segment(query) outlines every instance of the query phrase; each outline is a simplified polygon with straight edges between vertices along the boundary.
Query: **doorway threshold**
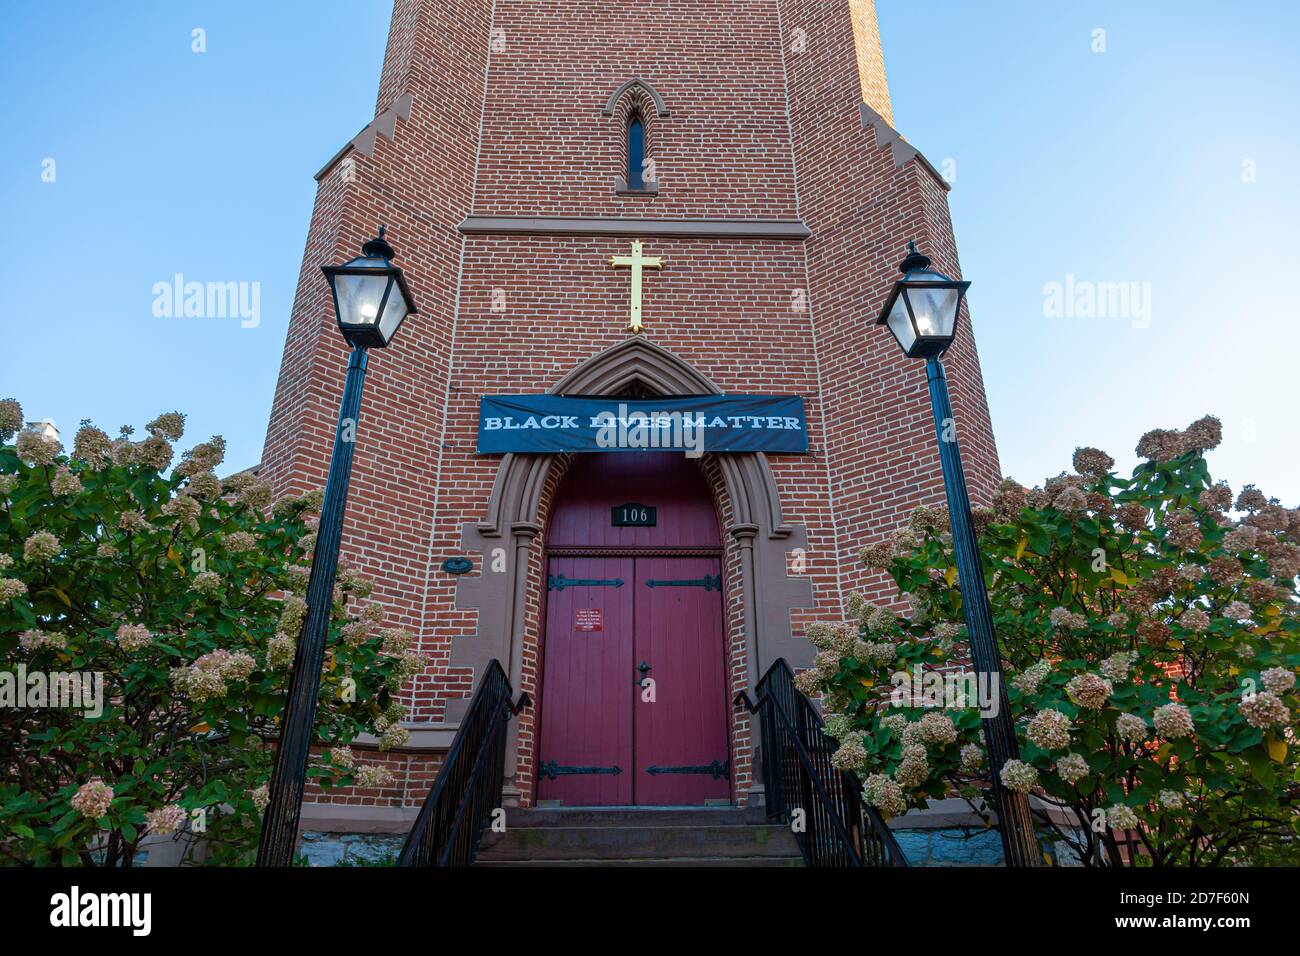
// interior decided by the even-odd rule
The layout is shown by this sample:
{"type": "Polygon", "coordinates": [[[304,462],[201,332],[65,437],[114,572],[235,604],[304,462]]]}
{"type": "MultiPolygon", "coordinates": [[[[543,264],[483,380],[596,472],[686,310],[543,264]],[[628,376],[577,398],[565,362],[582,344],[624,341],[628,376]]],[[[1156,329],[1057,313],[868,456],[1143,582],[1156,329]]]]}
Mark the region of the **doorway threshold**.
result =
{"type": "Polygon", "coordinates": [[[602,811],[621,812],[689,811],[713,811],[739,808],[730,802],[713,804],[687,805],[594,805],[564,804],[559,801],[544,800],[535,802],[531,809],[546,810],[571,810],[589,812],[598,812],[602,811]]]}

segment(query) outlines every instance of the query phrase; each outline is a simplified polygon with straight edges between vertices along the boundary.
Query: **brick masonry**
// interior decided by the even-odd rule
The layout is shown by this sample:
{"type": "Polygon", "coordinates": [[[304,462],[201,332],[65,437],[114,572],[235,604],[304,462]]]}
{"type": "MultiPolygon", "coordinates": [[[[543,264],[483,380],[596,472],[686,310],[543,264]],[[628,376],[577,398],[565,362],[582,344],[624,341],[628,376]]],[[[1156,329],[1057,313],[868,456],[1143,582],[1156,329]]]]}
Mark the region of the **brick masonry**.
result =
{"type": "MultiPolygon", "coordinates": [[[[448,738],[447,702],[470,694],[477,675],[451,664],[452,640],[476,633],[478,610],[457,606],[455,582],[437,566],[462,550],[462,529],[483,519],[501,460],[474,454],[478,397],[489,392],[544,392],[580,363],[627,338],[628,272],[609,269],[608,256],[629,252],[628,236],[461,232],[466,217],[803,221],[809,238],[674,236],[645,238],[646,252],[665,261],[645,278],[645,338],[668,350],[727,392],[800,394],[807,403],[811,454],[769,458],[786,520],[806,534],[806,549],[796,557],[811,584],[811,605],[790,614],[795,636],[812,620],[840,617],[848,591],[892,601],[892,586],[857,560],[859,548],[891,532],[916,505],[943,500],[922,363],[902,359],[889,335],[872,325],[909,238],[952,276],[960,276],[943,184],[923,157],[883,142],[860,108],[892,125],[881,45],[871,0],[659,0],[654,4],[559,0],[396,0],[374,121],[322,170],[260,471],[282,495],[324,485],[346,358],[319,266],[349,259],[382,221],[420,307],[391,348],[371,355],[344,539],[346,557],[372,578],[392,624],[412,629],[431,664],[404,692],[414,736],[410,750],[380,757],[399,774],[393,789],[366,795],[335,791],[320,801],[408,807],[421,801],[448,738]],[[656,163],[658,191],[652,195],[619,194],[628,109],[654,112],[647,89],[634,85],[608,116],[605,103],[627,80],[639,77],[659,94],[667,115],[647,115],[647,153],[656,163]]],[[[975,346],[966,316],[947,363],[972,497],[986,500],[1000,474],[975,346]]],[[[528,543],[528,599],[519,686],[537,696],[544,530],[528,543]]],[[[735,690],[770,662],[748,660],[736,538],[726,534],[729,644],[735,690]]],[[[521,804],[531,801],[534,728],[527,712],[518,721],[514,782],[521,804]]],[[[752,782],[748,721],[737,716],[733,744],[736,799],[743,803],[752,782]]],[[[556,468],[540,498],[543,518],[559,480],[556,468]]],[[[725,495],[715,489],[725,536],[731,517],[725,495]]],[[[716,462],[705,472],[720,490],[716,462]]]]}

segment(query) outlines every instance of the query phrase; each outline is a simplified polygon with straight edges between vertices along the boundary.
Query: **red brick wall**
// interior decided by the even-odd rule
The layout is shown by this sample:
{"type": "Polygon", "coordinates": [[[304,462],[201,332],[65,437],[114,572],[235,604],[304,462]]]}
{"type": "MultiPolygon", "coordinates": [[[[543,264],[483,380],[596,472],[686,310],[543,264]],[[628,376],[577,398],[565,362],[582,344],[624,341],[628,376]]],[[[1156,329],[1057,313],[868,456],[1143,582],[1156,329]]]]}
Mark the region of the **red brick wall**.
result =
{"type": "MultiPolygon", "coordinates": [[[[629,252],[626,238],[460,234],[455,227],[468,215],[803,219],[814,233],[810,240],[646,238],[645,254],[663,256],[664,268],[645,277],[645,336],[690,362],[727,392],[795,393],[806,397],[811,454],[771,459],[787,521],[806,526],[814,607],[794,613],[794,627],[840,614],[847,588],[890,593],[856,561],[859,547],[899,524],[913,507],[943,494],[921,363],[901,360],[888,334],[872,325],[908,239],[915,239],[945,272],[959,274],[942,185],[918,159],[900,166],[861,124],[857,107],[866,90],[876,111],[889,117],[883,60],[870,49],[875,17],[865,0],[661,0],[653,4],[544,0],[397,0],[378,100],[379,113],[410,93],[411,115],[375,137],[370,156],[354,148],[322,174],[266,445],[262,473],[283,493],[323,484],[346,361],[318,266],[348,259],[379,222],[385,223],[420,308],[390,349],[372,353],[355,461],[344,548],[360,569],[374,577],[391,621],[413,628],[432,664],[408,690],[412,721],[438,724],[447,698],[468,695],[476,676],[448,666],[452,638],[475,632],[477,611],[455,608],[454,582],[435,567],[460,549],[462,526],[482,519],[500,459],[474,455],[478,397],[486,392],[544,392],[576,365],[626,338],[628,275],[608,268],[608,256],[629,252]],[[656,197],[617,197],[624,130],[601,110],[612,92],[636,75],[660,92],[671,115],[654,118],[648,135],[660,178],[656,197]]],[[[985,498],[999,472],[969,325],[947,363],[973,495],[985,498]]],[[[731,664],[735,690],[748,682],[736,548],[724,513],[731,664]]],[[[533,541],[522,687],[536,695],[542,537],[533,541]]],[[[519,721],[518,781],[528,797],[535,730],[528,714],[519,721]]],[[[748,722],[738,717],[733,744],[739,793],[750,784],[748,722]]]]}
{"type": "Polygon", "coordinates": [[[711,217],[734,216],[788,217],[794,215],[795,199],[784,104],[780,45],[774,6],[745,0],[657,0],[653,3],[587,2],[576,4],[567,0],[496,0],[494,26],[505,50],[492,58],[475,212],[485,215],[711,217]],[[660,196],[650,199],[614,196],[614,179],[624,172],[620,147],[624,133],[614,118],[600,115],[607,98],[635,75],[648,80],[662,96],[671,116],[654,122],[651,136],[660,184],[660,196]]]}
{"type": "MultiPolygon", "coordinates": [[[[402,807],[422,804],[441,767],[443,754],[396,751],[381,753],[369,748],[354,748],[356,766],[373,765],[386,769],[392,775],[392,781],[382,786],[367,788],[357,787],[335,788],[325,791],[311,779],[307,780],[304,793],[306,802],[321,802],[360,807],[402,807]]],[[[310,759],[323,761],[326,756],[324,751],[312,750],[310,759]]]]}

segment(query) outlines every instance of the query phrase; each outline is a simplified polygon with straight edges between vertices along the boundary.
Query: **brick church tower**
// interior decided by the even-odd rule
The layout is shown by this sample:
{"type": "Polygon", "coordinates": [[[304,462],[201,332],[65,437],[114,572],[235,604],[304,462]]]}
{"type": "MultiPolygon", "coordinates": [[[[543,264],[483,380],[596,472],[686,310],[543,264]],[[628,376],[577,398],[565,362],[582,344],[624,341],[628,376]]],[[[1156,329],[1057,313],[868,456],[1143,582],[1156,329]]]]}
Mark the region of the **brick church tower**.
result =
{"type": "MultiPolygon", "coordinates": [[[[347,261],[382,222],[419,307],[389,348],[371,352],[344,535],[344,556],[375,582],[390,625],[413,631],[429,666],[403,692],[411,735],[406,747],[362,757],[387,763],[397,782],[377,791],[339,791],[303,811],[307,829],[405,830],[428,789],[482,671],[494,658],[536,703],[514,722],[507,768],[508,802],[744,804],[759,798],[749,716],[730,702],[780,656],[799,667],[812,657],[803,629],[814,620],[842,620],[849,592],[890,600],[892,584],[860,564],[859,549],[893,531],[917,505],[944,500],[922,362],[903,359],[888,332],[873,325],[910,239],[950,276],[960,275],[942,178],[895,130],[872,0],[660,0],[652,4],[565,0],[396,0],[374,119],[317,174],[318,190],[260,471],[281,495],[324,485],[347,358],[319,266],[347,261]],[[481,397],[491,395],[630,398],[799,396],[806,413],[807,452],[626,453],[478,452],[481,397]],[[640,277],[641,331],[629,331],[633,270],[611,267],[612,257],[658,258],[640,277]],[[610,509],[631,502],[655,508],[654,525],[618,526],[610,509]],[[658,680],[659,702],[642,703],[635,682],[647,673],[658,680]]],[[[975,346],[966,317],[946,361],[972,497],[986,500],[1000,474],[975,346]]]]}

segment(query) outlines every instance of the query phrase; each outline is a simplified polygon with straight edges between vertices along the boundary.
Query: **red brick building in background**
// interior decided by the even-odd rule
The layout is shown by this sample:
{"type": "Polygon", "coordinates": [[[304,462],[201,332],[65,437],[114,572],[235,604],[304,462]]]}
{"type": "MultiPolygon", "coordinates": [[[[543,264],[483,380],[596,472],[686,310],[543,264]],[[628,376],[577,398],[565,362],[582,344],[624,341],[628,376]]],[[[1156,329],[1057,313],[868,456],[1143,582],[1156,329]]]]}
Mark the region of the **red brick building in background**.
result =
{"type": "MultiPolygon", "coordinates": [[[[803,629],[813,620],[841,620],[850,591],[890,600],[891,582],[860,564],[859,549],[894,530],[918,504],[943,501],[942,482],[921,362],[903,359],[888,332],[873,325],[910,239],[950,276],[960,276],[942,177],[895,129],[872,0],[660,0],[653,4],[565,0],[396,0],[374,120],[323,168],[260,470],[281,495],[324,485],[347,359],[319,266],[347,261],[383,222],[419,307],[389,348],[371,353],[344,538],[344,556],[374,581],[390,625],[412,630],[429,665],[404,691],[411,741],[394,752],[362,754],[393,768],[397,783],[380,791],[343,791],[303,810],[308,829],[405,831],[422,801],[486,662],[499,659],[515,687],[543,703],[517,718],[507,770],[507,800],[527,807],[538,799],[545,723],[563,704],[546,698],[546,603],[555,513],[577,455],[476,454],[479,397],[492,394],[671,395],[801,395],[807,411],[808,455],[708,453],[697,463],[718,519],[730,803],[759,800],[748,714],[729,705],[779,656],[798,666],[812,659],[803,629]],[[628,332],[629,274],[609,261],[628,254],[635,239],[663,265],[644,276],[644,331],[628,332]],[[640,122],[651,175],[639,188],[628,176],[629,128],[640,122]],[[474,562],[466,575],[443,570],[453,556],[474,562]]],[[[986,500],[1000,473],[971,326],[965,316],[946,363],[972,497],[986,500]]],[[[564,554],[582,553],[569,527],[564,554]]]]}

